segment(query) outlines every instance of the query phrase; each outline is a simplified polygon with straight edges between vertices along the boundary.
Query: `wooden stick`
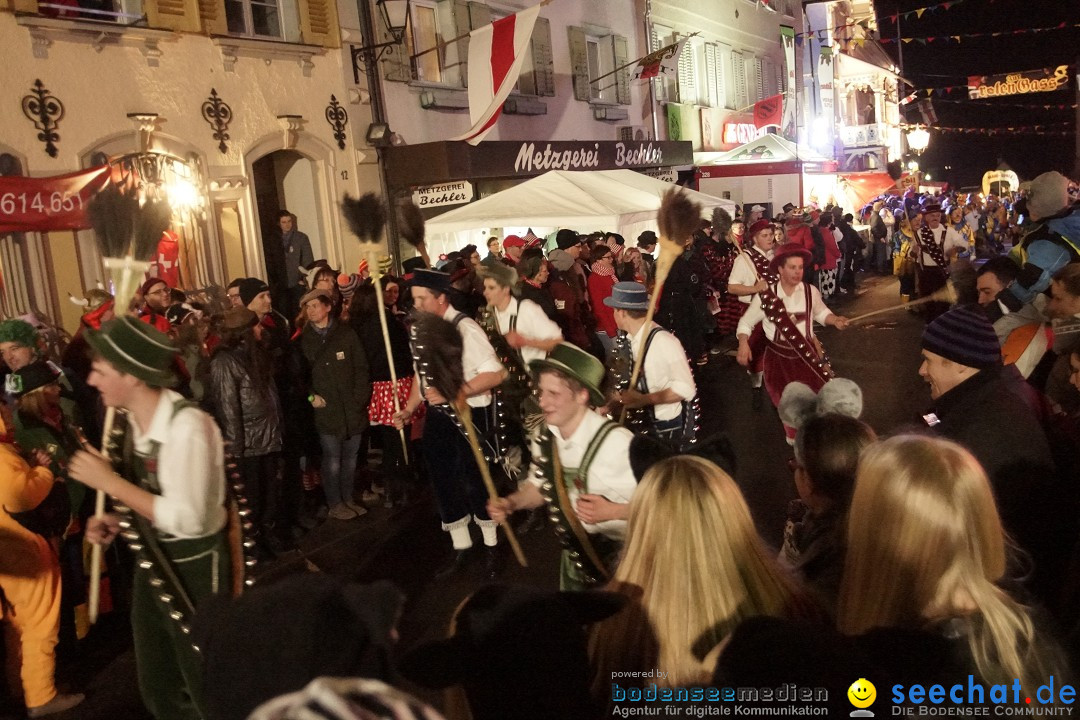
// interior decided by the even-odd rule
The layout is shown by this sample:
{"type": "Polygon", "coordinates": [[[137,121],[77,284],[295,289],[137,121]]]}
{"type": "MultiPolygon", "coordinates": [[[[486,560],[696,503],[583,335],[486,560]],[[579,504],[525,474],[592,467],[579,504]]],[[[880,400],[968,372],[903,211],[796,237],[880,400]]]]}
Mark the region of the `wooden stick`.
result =
{"type": "MultiPolygon", "coordinates": [[[[499,496],[494,485],[487,462],[480,447],[478,437],[472,420],[470,407],[463,395],[454,405],[456,410],[464,425],[469,444],[479,468],[482,478],[491,500],[497,500],[499,496]]],[[[527,560],[509,523],[505,522],[501,524],[518,562],[523,567],[528,567],[527,560]]]]}
{"type": "MultiPolygon", "coordinates": [[[[90,582],[88,601],[88,619],[91,624],[96,623],[99,614],[100,598],[100,580],[103,552],[103,545],[93,544],[91,549],[90,582]]],[[[106,410],[101,448],[104,453],[114,423],[115,415],[115,408],[110,406],[106,410]]],[[[105,511],[105,493],[101,490],[96,490],[94,518],[103,518],[105,511]]]]}
{"type": "MultiPolygon", "coordinates": [[[[393,358],[390,338],[388,328],[382,290],[380,280],[382,275],[377,256],[373,253],[367,252],[369,268],[373,269],[372,280],[376,291],[380,323],[392,386],[391,392],[394,410],[395,414],[401,411],[397,388],[398,383],[393,358]]],[[[406,465],[409,465],[408,448],[403,427],[398,429],[399,435],[402,443],[403,455],[406,465]]]]}
{"type": "Polygon", "coordinates": [[[849,318],[849,323],[859,321],[874,316],[900,309],[908,308],[935,301],[948,302],[952,303],[956,301],[956,295],[950,284],[926,297],[865,313],[855,317],[849,318]]]}

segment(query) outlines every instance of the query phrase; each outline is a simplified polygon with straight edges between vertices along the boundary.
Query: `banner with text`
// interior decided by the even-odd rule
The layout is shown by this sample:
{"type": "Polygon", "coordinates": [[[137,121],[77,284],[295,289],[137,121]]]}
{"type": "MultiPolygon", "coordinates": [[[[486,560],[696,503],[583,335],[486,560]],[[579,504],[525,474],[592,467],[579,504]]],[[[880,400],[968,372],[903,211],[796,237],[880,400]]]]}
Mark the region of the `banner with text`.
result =
{"type": "Polygon", "coordinates": [[[1066,85],[1069,80],[1069,65],[1062,65],[1052,69],[1043,69],[988,76],[968,76],[969,95],[971,99],[980,99],[1003,96],[1044,92],[1053,92],[1066,85]]]}
{"type": "Polygon", "coordinates": [[[781,133],[785,138],[795,141],[797,132],[796,105],[796,89],[802,85],[796,81],[795,34],[793,27],[781,25],[780,30],[784,56],[786,84],[784,90],[785,97],[783,118],[781,124],[781,133]]]}
{"type": "Polygon", "coordinates": [[[91,227],[85,211],[92,197],[110,182],[110,167],[106,165],[61,176],[36,178],[16,176],[0,177],[0,233],[19,232],[43,232],[61,230],[75,230],[91,227]]]}

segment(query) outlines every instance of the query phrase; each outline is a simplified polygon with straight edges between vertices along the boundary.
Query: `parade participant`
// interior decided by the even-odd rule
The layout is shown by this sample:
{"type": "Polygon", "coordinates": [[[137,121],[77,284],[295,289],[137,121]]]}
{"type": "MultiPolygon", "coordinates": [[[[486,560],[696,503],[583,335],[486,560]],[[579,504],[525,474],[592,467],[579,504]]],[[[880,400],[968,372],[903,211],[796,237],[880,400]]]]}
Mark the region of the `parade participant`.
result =
{"type": "Polygon", "coordinates": [[[23,320],[17,319],[9,319],[0,322],[0,354],[9,371],[17,371],[38,359],[40,355],[40,348],[37,333],[31,325],[23,320]]]}
{"type": "Polygon", "coordinates": [[[113,446],[120,475],[109,460],[86,451],[77,452],[69,466],[70,477],[107,494],[131,511],[127,518],[117,512],[89,519],[85,536],[93,543],[108,545],[128,522],[139,547],[135,573],[131,621],[140,691],[145,705],[155,718],[201,718],[201,661],[187,633],[191,617],[202,600],[214,594],[229,592],[233,586],[231,555],[226,536],[225,479],[222,438],[212,418],[167,388],[175,383],[173,369],[176,352],[166,336],[127,316],[112,320],[87,338],[97,354],[89,382],[100,391],[104,405],[127,411],[127,426],[113,446]]]}
{"type": "MultiPolygon", "coordinates": [[[[424,367],[414,377],[407,404],[393,417],[396,428],[402,428],[423,401],[429,404],[421,443],[426,457],[430,460],[429,474],[435,488],[443,530],[449,533],[455,553],[450,563],[440,571],[440,576],[463,571],[471,562],[473,543],[469,528],[470,517],[481,529],[485,548],[485,574],[492,579],[498,574],[497,523],[490,518],[486,509],[487,493],[478,467],[464,434],[458,428],[456,414],[452,405],[458,398],[445,398],[424,378],[424,367]]],[[[508,376],[483,330],[475,321],[456,310],[450,303],[451,279],[446,273],[429,270],[415,270],[412,289],[415,311],[452,323],[461,341],[460,369],[464,379],[463,389],[477,432],[484,433],[493,429],[496,423],[492,391],[508,376]]],[[[414,340],[414,356],[419,353],[418,343],[414,340]]],[[[443,372],[440,368],[431,367],[431,372],[443,372]]],[[[446,348],[431,348],[435,353],[446,348]]]]}
{"type": "MultiPolygon", "coordinates": [[[[747,367],[752,360],[749,339],[756,326],[760,324],[767,343],[762,356],[765,389],[777,407],[784,389],[792,381],[803,382],[816,392],[834,375],[813,330],[813,322],[845,329],[849,319],[835,314],[825,305],[817,288],[803,281],[804,266],[810,262],[810,252],[793,242],[778,249],[769,267],[778,279],[754,297],[750,307],[739,322],[737,333],[739,341],[737,361],[747,367]]],[[[795,435],[794,428],[784,426],[790,443],[795,435]]]]}
{"type": "Polygon", "coordinates": [[[488,501],[488,512],[494,521],[501,522],[514,511],[540,507],[545,501],[565,532],[559,533],[564,545],[560,568],[560,588],[564,590],[583,590],[610,577],[625,533],[628,505],[637,485],[629,460],[629,448],[633,433],[589,408],[605,402],[600,388],[605,372],[602,364],[587,352],[567,343],[555,347],[545,359],[534,361],[530,366],[539,390],[539,400],[547,430],[533,445],[533,464],[525,481],[510,496],[488,501]]]}
{"type": "Polygon", "coordinates": [[[958,204],[949,208],[946,220],[948,226],[960,234],[967,244],[966,252],[973,258],[975,257],[975,237],[974,230],[967,223],[964,213],[964,207],[958,204]]]}
{"type": "Polygon", "coordinates": [[[85,299],[81,301],[72,300],[83,307],[84,311],[80,319],[79,327],[61,356],[61,364],[72,371],[75,377],[84,383],[90,372],[92,356],[85,336],[88,331],[100,329],[101,324],[115,317],[113,296],[103,290],[95,288],[86,293],[85,299]]]}
{"type": "Polygon", "coordinates": [[[1022,270],[1010,290],[1022,303],[1031,302],[1035,296],[1047,290],[1055,273],[1068,264],[1080,262],[1080,206],[1074,206],[1068,192],[1069,180],[1057,172],[1047,172],[1034,179],[1028,187],[1027,208],[1033,223],[1010,256],[1022,270]]]}
{"type": "MultiPolygon", "coordinates": [[[[967,241],[955,230],[941,224],[942,210],[939,204],[931,202],[923,205],[921,210],[922,224],[915,236],[915,241],[909,250],[909,257],[915,261],[916,290],[920,298],[924,298],[945,287],[950,275],[949,265],[959,251],[967,250],[967,241]]],[[[925,312],[928,320],[933,320],[948,309],[950,303],[942,301],[926,303],[925,312]]]]}
{"type": "Polygon", "coordinates": [[[521,255],[525,248],[525,243],[524,239],[516,235],[509,235],[503,239],[503,250],[504,254],[501,260],[504,264],[514,267],[520,259],[521,255]]]}
{"type": "MultiPolygon", "coordinates": [[[[775,235],[771,226],[767,221],[761,220],[750,227],[751,246],[745,248],[734,261],[729,276],[727,288],[728,294],[736,296],[741,304],[740,306],[732,305],[725,311],[732,315],[738,313],[737,317],[725,317],[725,326],[736,326],[755,295],[768,287],[772,272],[770,264],[773,258],[773,246],[775,235]]],[[[749,366],[752,387],[760,388],[762,384],[762,373],[761,360],[764,347],[763,339],[758,332],[751,346],[753,365],[749,366]]]]}
{"type": "Polygon", "coordinates": [[[558,325],[548,317],[540,306],[529,300],[517,297],[519,280],[517,271],[504,265],[481,269],[484,297],[493,312],[498,332],[503,335],[510,346],[519,352],[524,364],[542,358],[563,339],[558,325]]]}
{"type": "Polygon", "coordinates": [[[165,314],[170,304],[171,294],[171,289],[162,278],[150,278],[144,282],[139,291],[139,296],[143,298],[144,304],[138,315],[140,320],[151,325],[162,332],[168,334],[170,326],[165,314]]]}
{"type": "Polygon", "coordinates": [[[611,296],[604,301],[613,311],[620,333],[615,352],[622,356],[622,366],[631,367],[640,353],[643,359],[636,387],[630,389],[628,375],[613,396],[611,400],[632,411],[641,410],[631,416],[631,423],[641,426],[642,432],[670,442],[681,448],[695,440],[697,412],[696,401],[697,389],[687,357],[679,340],[656,323],[645,324],[649,301],[648,291],[643,284],[632,282],[621,282],[616,285],[611,296]]]}
{"type": "Polygon", "coordinates": [[[11,413],[7,405],[0,403],[0,590],[5,598],[4,637],[10,678],[20,682],[29,718],[40,718],[72,708],[83,701],[83,695],[58,694],[55,684],[55,648],[57,643],[61,602],[61,574],[56,555],[46,538],[25,526],[16,519],[40,506],[53,489],[54,478],[48,467],[52,459],[42,451],[33,452],[30,464],[20,454],[13,437],[11,413]]]}

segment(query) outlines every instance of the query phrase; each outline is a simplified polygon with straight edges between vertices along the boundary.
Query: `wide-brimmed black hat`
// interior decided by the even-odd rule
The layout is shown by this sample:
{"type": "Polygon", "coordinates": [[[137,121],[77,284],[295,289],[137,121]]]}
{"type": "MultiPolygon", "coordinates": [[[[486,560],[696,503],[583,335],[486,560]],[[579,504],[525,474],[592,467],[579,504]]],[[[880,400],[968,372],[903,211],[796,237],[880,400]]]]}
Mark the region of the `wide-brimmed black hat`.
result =
{"type": "Polygon", "coordinates": [[[413,272],[412,283],[413,286],[426,288],[444,294],[449,293],[452,288],[451,281],[451,275],[447,273],[435,270],[427,269],[418,269],[413,272]]]}
{"type": "Polygon", "coordinates": [[[16,397],[20,397],[37,389],[58,381],[61,375],[47,362],[43,360],[38,360],[10,374],[6,383],[6,390],[16,397]]]}
{"type": "Polygon", "coordinates": [[[177,379],[174,370],[178,350],[174,347],[168,336],[148,324],[130,316],[121,316],[103,324],[100,330],[87,332],[87,341],[95,352],[121,372],[131,375],[151,386],[169,387],[175,384],[177,379]]]}

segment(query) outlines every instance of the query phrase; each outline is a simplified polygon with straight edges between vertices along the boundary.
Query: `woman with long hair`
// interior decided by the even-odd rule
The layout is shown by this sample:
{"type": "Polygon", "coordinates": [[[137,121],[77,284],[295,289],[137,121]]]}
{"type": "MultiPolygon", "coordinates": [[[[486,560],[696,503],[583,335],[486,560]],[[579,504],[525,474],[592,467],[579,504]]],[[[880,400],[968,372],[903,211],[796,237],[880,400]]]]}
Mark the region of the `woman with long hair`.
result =
{"type": "Polygon", "coordinates": [[[797,614],[802,602],[800,589],[768,552],[757,533],[748,508],[734,480],[717,465],[703,458],[681,455],[663,460],[647,470],[630,504],[625,550],[609,589],[630,596],[631,604],[620,614],[595,626],[590,643],[595,692],[609,691],[612,671],[645,671],[659,667],[668,675],[647,680],[663,686],[685,686],[709,681],[712,672],[701,661],[745,618],[759,615],[782,616],[797,614]]]}
{"type": "Polygon", "coordinates": [[[1006,541],[987,476],[975,458],[957,443],[928,437],[904,434],[874,445],[862,455],[849,515],[845,569],[840,591],[837,622],[840,632],[860,636],[878,628],[877,632],[860,640],[871,655],[887,664],[909,662],[913,654],[901,647],[920,643],[920,637],[948,638],[960,662],[987,684],[1020,682],[1029,696],[1052,675],[1061,680],[1062,667],[1049,648],[1047,638],[1038,635],[1029,610],[1015,601],[999,585],[1006,571],[1006,541]]]}

